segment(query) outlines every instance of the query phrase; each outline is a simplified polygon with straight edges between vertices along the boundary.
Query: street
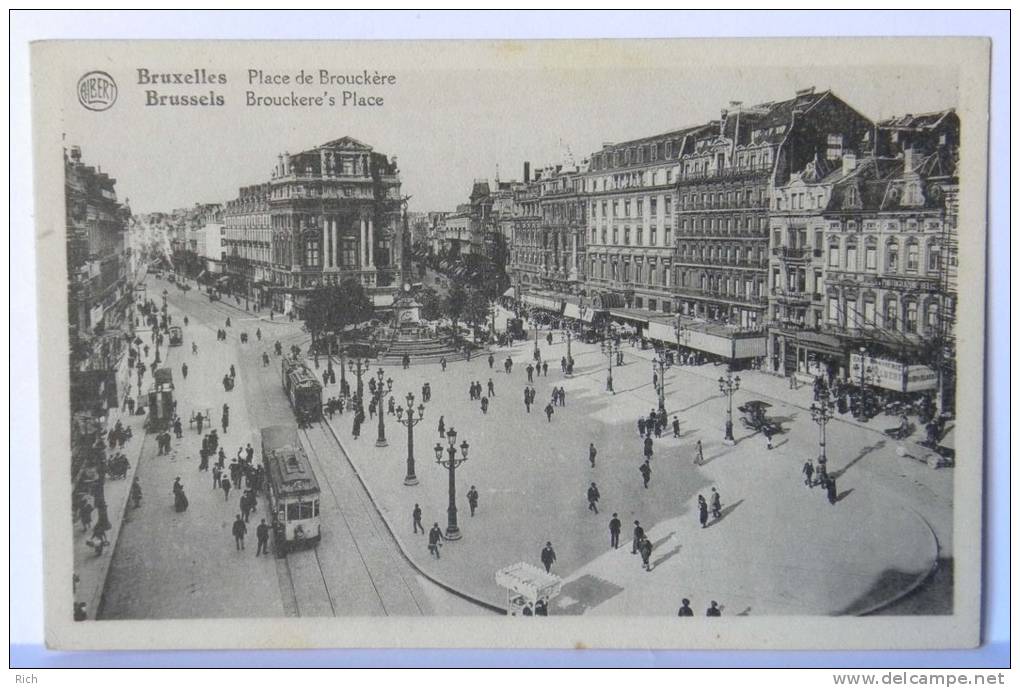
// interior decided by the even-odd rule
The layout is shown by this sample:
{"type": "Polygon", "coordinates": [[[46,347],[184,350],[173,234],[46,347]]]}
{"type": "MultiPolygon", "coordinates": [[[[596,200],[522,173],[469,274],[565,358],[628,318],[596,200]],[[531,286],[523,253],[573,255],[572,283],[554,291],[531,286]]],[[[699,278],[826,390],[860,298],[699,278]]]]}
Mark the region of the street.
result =
{"type": "Polygon", "coordinates": [[[266,368],[260,359],[264,350],[272,354],[272,342],[308,344],[299,323],[260,317],[224,303],[213,303],[195,289],[183,293],[171,284],[148,278],[151,295],[167,290],[168,308],[175,324],[183,324],[184,314],[189,318],[183,345],[165,351],[164,364],[173,370],[179,414],[185,424],[183,440],[174,440],[171,456],[156,456],[155,442],[148,442],[137,472],[144,496],[140,509],[129,508],[111,563],[100,619],[285,616],[411,615],[432,614],[465,615],[488,612],[432,585],[406,563],[334,442],[320,428],[307,431],[302,438],[322,487],[323,542],[316,550],[294,552],[282,560],[272,556],[255,558],[254,528],[265,515],[266,501],[262,496],[249,524],[245,551],[236,550],[230,530],[241,496],[232,490],[229,500],[212,487],[211,473],[198,471],[201,436],[186,424],[193,411],[210,412],[229,460],[249,442],[259,452],[259,427],[295,421],[279,382],[278,357],[266,368]],[[170,488],[176,476],[181,477],[191,505],[185,513],[175,513],[170,488]],[[232,363],[237,367],[237,384],[227,393],[220,382],[232,363]],[[218,425],[222,404],[230,404],[230,425],[226,434],[218,425]],[[226,342],[216,341],[217,328],[229,331],[226,342]],[[239,344],[242,330],[249,334],[248,345],[239,344]],[[188,379],[182,379],[181,363],[189,366],[188,379]],[[198,344],[198,354],[191,354],[191,342],[198,344]],[[254,329],[262,329],[261,347],[254,329]]]}

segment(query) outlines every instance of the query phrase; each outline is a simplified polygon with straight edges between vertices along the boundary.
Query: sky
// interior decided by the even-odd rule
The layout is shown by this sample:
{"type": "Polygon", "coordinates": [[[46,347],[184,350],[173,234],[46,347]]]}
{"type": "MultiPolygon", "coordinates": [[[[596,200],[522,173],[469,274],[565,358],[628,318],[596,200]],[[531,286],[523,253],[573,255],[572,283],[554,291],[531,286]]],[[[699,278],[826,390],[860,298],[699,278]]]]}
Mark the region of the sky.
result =
{"type": "Polygon", "coordinates": [[[908,50],[890,51],[898,60],[875,59],[876,51],[828,40],[801,41],[794,51],[778,41],[755,42],[755,50],[737,50],[723,41],[650,42],[583,42],[393,44],[331,43],[278,44],[272,51],[257,43],[235,44],[228,51],[197,43],[195,48],[119,44],[82,54],[67,63],[62,146],[81,145],[84,160],[117,178],[117,194],[137,212],[164,211],[201,202],[224,202],[235,197],[240,186],[267,181],[278,153],[300,151],[342,136],[351,136],[398,160],[402,183],[411,211],[451,210],[465,201],[476,178],[520,179],[524,160],[534,168],[564,162],[571,153],[578,162],[609,142],[619,142],[707,122],[736,99],[747,105],[790,98],[801,88],[829,89],[867,117],[877,118],[957,107],[958,83],[954,69],[908,50]],[[369,72],[395,76],[395,83],[383,86],[249,85],[248,69],[294,76],[302,69],[316,76],[321,68],[337,74],[369,72]],[[348,89],[385,100],[381,107],[245,107],[248,89],[259,95],[337,95],[348,89]],[[118,101],[106,112],[85,111],[76,101],[74,85],[85,68],[103,68],[118,82],[118,101]],[[228,76],[227,85],[177,86],[138,85],[138,68],[155,72],[189,73],[198,68],[228,76]],[[226,107],[146,107],[146,90],[162,94],[205,94],[211,90],[226,98],[226,107]]]}

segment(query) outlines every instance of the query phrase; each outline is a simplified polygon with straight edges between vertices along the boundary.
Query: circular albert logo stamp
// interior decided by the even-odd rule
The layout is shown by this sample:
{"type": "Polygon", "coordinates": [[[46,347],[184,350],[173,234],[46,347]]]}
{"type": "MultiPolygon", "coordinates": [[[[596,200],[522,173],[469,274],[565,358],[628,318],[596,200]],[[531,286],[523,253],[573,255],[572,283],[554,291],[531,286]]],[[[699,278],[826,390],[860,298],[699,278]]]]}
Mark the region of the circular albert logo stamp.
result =
{"type": "Polygon", "coordinates": [[[108,73],[101,71],[90,71],[80,78],[77,85],[77,95],[82,106],[89,110],[96,111],[104,111],[113,106],[116,101],[118,93],[118,88],[115,81],[108,73]]]}

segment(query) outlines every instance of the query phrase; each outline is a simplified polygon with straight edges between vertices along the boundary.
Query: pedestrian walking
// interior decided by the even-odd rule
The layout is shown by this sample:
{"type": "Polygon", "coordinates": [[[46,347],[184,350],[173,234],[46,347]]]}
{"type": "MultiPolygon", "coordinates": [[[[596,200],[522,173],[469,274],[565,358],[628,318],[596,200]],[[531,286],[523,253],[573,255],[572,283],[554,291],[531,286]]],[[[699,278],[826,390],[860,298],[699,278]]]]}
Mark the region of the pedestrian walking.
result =
{"type": "Polygon", "coordinates": [[[246,492],[241,495],[239,506],[241,511],[241,516],[246,524],[249,520],[251,510],[250,497],[248,492],[246,492]]]}
{"type": "Polygon", "coordinates": [[[226,435],[228,429],[229,421],[229,406],[226,404],[224,404],[222,409],[221,424],[223,431],[226,435]]]}
{"type": "Polygon", "coordinates": [[[645,537],[641,542],[639,546],[639,551],[642,561],[642,567],[647,571],[651,571],[650,557],[653,549],[653,546],[649,538],[645,537]]]}
{"type": "Polygon", "coordinates": [[[645,459],[650,459],[653,455],[653,441],[651,435],[646,436],[643,442],[643,455],[647,458],[645,459]]]}
{"type": "Polygon", "coordinates": [[[827,477],[825,485],[826,488],[827,498],[830,504],[833,505],[837,502],[838,494],[837,496],[836,481],[834,477],[827,477]]]}
{"type": "Polygon", "coordinates": [[[487,392],[489,397],[495,396],[494,387],[494,383],[492,379],[493,378],[489,378],[487,384],[487,392]]]}
{"type": "Polygon", "coordinates": [[[542,369],[542,373],[543,377],[547,377],[548,371],[548,363],[547,361],[543,361],[541,365],[542,369]]]}
{"type": "Polygon", "coordinates": [[[805,484],[810,488],[812,488],[814,484],[813,480],[814,468],[812,462],[808,459],[804,464],[802,469],[802,473],[805,478],[805,484]]]}
{"type": "Polygon", "coordinates": [[[619,539],[622,525],[617,513],[613,513],[609,523],[610,541],[610,545],[612,549],[619,549],[619,539]]]}
{"type": "Polygon", "coordinates": [[[711,490],[712,494],[710,499],[710,503],[712,515],[715,520],[721,519],[721,499],[717,490],[714,486],[711,490]]]}
{"type": "Polygon", "coordinates": [[[186,380],[188,375],[188,367],[186,362],[183,362],[181,368],[182,377],[185,381],[186,380]]]}
{"type": "Polygon", "coordinates": [[[540,557],[541,561],[544,566],[547,573],[549,573],[552,565],[556,560],[556,554],[551,544],[548,540],[545,546],[542,550],[540,557]]]}
{"type": "Polygon", "coordinates": [[[590,443],[589,448],[589,459],[591,467],[594,468],[596,463],[597,450],[593,443],[590,443]]]}
{"type": "Polygon", "coordinates": [[[440,529],[437,522],[435,522],[429,532],[428,537],[428,549],[431,555],[435,557],[437,560],[440,559],[440,549],[445,538],[440,529]]]}
{"type": "Polygon", "coordinates": [[[494,365],[494,357],[492,353],[490,353],[487,359],[488,363],[490,369],[492,369],[494,365]]]}
{"type": "Polygon", "coordinates": [[[678,439],[680,436],[680,424],[677,416],[674,416],[672,421],[673,437],[678,439]]]}
{"type": "Polygon", "coordinates": [[[260,524],[256,527],[257,547],[256,557],[258,557],[260,554],[264,554],[268,555],[268,542],[270,529],[265,520],[262,518],[260,524]]]}
{"type": "Polygon", "coordinates": [[[415,503],[412,513],[413,527],[413,533],[416,534],[420,531],[423,535],[426,532],[421,522],[422,512],[421,508],[418,503],[415,503]]]}
{"type": "Polygon", "coordinates": [[[678,613],[678,617],[693,617],[694,613],[690,605],[689,599],[683,598],[678,613]]]}
{"type": "Polygon", "coordinates": [[[236,550],[240,551],[244,549],[244,537],[247,531],[247,527],[240,514],[239,513],[236,517],[232,527],[232,533],[234,537],[236,550]]]}
{"type": "Polygon", "coordinates": [[[213,489],[215,490],[220,488],[220,483],[222,472],[219,466],[217,465],[212,468],[213,485],[213,489]]]}
{"type": "MultiPolygon", "coordinates": [[[[447,365],[447,361],[445,357],[446,356],[442,357],[441,356],[440,363],[442,372],[445,372],[447,365]]],[[[438,559],[438,554],[437,557],[438,559]]]]}
{"type": "Polygon", "coordinates": [[[704,464],[704,458],[702,442],[699,438],[696,443],[695,451],[694,464],[700,466],[704,464]]]}
{"type": "Polygon", "coordinates": [[[535,369],[533,365],[529,363],[526,369],[527,378],[529,383],[533,383],[533,374],[535,369]]]}
{"type": "Polygon", "coordinates": [[[599,514],[597,503],[600,498],[600,493],[595,482],[591,482],[591,483],[587,490],[588,510],[596,514],[599,514]]]}
{"type": "Polygon", "coordinates": [[[649,485],[651,477],[651,470],[649,460],[646,458],[639,468],[639,472],[641,473],[643,481],[643,485],[646,490],[649,485]]]}
{"type": "Polygon", "coordinates": [[[762,432],[766,440],[766,446],[767,450],[771,451],[773,448],[773,433],[771,429],[767,427],[762,430],[762,432]]]}
{"type": "Polygon", "coordinates": [[[475,486],[471,485],[470,489],[467,494],[471,518],[475,515],[478,504],[479,495],[475,486]]]}
{"type": "Polygon", "coordinates": [[[438,422],[438,433],[441,438],[445,437],[445,433],[446,429],[445,425],[444,416],[441,415],[438,422]]]}
{"type": "Polygon", "coordinates": [[[643,416],[638,418],[637,424],[640,436],[643,437],[645,436],[645,432],[646,426],[645,418],[643,416]]]}
{"type": "Polygon", "coordinates": [[[707,617],[721,617],[721,610],[719,607],[717,602],[713,600],[710,603],[710,607],[707,609],[706,614],[707,617]]]}
{"type": "Polygon", "coordinates": [[[634,525],[632,545],[632,554],[638,554],[638,546],[645,536],[645,532],[639,521],[635,520],[634,525]]]}
{"type": "Polygon", "coordinates": [[[545,414],[547,415],[547,419],[551,424],[551,418],[553,414],[554,410],[552,404],[547,404],[545,408],[545,414]]]}
{"type": "Polygon", "coordinates": [[[224,500],[228,502],[229,494],[231,487],[231,481],[223,477],[220,481],[220,486],[224,493],[224,500]]]}
{"type": "Polygon", "coordinates": [[[83,527],[83,532],[85,532],[91,527],[92,519],[92,513],[94,508],[91,502],[87,499],[83,497],[79,506],[79,518],[83,527]]]}
{"type": "Polygon", "coordinates": [[[699,495],[698,498],[698,504],[699,520],[702,528],[707,527],[708,517],[708,505],[703,496],[699,495]]]}

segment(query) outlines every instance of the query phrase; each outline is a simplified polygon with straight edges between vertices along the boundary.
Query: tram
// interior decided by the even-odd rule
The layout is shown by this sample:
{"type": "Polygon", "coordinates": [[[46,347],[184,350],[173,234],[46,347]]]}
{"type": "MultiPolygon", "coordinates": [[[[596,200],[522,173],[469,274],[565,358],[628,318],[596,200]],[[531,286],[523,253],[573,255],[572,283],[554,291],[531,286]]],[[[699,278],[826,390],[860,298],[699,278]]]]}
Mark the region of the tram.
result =
{"type": "Polygon", "coordinates": [[[307,424],[320,419],[322,410],[322,386],[303,361],[284,357],[281,364],[281,377],[283,388],[290,402],[296,417],[301,425],[307,424]]]}
{"type": "Polygon", "coordinates": [[[262,456],[267,478],[266,482],[277,556],[283,556],[291,549],[307,546],[316,546],[321,539],[320,512],[320,489],[312,467],[299,439],[297,427],[288,425],[267,426],[261,430],[262,456]]]}

